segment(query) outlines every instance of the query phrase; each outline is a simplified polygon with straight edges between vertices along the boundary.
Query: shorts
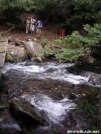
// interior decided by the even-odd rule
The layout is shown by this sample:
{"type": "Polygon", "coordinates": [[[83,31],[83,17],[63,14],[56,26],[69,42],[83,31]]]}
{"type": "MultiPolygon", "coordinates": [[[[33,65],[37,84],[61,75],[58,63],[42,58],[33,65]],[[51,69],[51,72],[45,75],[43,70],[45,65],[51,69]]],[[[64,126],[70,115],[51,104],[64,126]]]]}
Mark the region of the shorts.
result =
{"type": "Polygon", "coordinates": [[[26,28],[29,28],[29,24],[26,24],[26,28]]]}
{"type": "Polygon", "coordinates": [[[30,24],[30,30],[33,31],[35,30],[35,25],[34,24],[30,24]]]}

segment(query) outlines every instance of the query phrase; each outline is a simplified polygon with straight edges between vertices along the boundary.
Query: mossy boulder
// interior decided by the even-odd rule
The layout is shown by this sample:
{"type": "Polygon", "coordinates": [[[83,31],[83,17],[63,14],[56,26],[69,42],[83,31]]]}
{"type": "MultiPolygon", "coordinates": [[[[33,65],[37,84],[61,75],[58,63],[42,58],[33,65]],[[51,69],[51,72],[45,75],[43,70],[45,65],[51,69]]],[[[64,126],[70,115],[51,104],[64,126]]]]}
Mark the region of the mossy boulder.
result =
{"type": "Polygon", "coordinates": [[[27,53],[25,48],[23,47],[12,45],[8,45],[8,48],[6,56],[6,61],[15,62],[19,61],[23,61],[27,59],[28,57],[27,53]]]}

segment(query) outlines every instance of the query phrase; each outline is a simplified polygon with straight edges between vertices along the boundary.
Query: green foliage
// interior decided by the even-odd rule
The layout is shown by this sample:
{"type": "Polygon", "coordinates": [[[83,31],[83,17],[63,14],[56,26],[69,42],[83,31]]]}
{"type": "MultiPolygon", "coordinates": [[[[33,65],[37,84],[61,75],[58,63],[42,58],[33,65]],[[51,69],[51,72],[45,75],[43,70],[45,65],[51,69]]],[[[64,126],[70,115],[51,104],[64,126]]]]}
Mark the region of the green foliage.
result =
{"type": "Polygon", "coordinates": [[[97,123],[92,125],[91,126],[90,130],[98,130],[99,132],[99,134],[100,134],[101,128],[101,121],[97,121],[97,123]]]}
{"type": "Polygon", "coordinates": [[[87,24],[88,25],[84,25],[84,29],[86,33],[86,36],[84,36],[80,35],[78,31],[75,31],[70,35],[66,37],[54,40],[53,42],[54,44],[54,48],[56,48],[54,52],[53,53],[53,49],[49,49],[49,51],[46,50],[47,56],[51,53],[52,50],[52,54],[54,54],[57,60],[61,61],[59,62],[65,61],[69,61],[73,62],[77,61],[80,57],[84,55],[84,52],[89,53],[89,54],[92,53],[92,47],[95,47],[100,46],[101,40],[101,24],[94,24],[94,26],[91,26],[87,24]]]}
{"type": "Polygon", "coordinates": [[[63,49],[59,51],[57,51],[57,53],[55,55],[56,59],[60,61],[58,62],[67,61],[74,62],[78,60],[78,56],[79,57],[83,55],[83,51],[81,47],[81,49],[75,49],[75,50],[68,48],[70,49],[64,49],[66,48],[63,49]]]}
{"type": "Polygon", "coordinates": [[[95,104],[94,100],[89,100],[89,98],[86,98],[82,100],[77,103],[76,108],[78,109],[82,109],[84,118],[86,119],[89,118],[87,119],[92,118],[92,122],[90,122],[90,128],[89,129],[93,131],[93,130],[97,130],[95,131],[100,130],[101,130],[101,120],[98,119],[99,112],[99,108],[97,104],[95,104]]]}
{"type": "Polygon", "coordinates": [[[69,46],[73,48],[74,49],[81,46],[82,48],[82,45],[85,49],[86,47],[89,48],[95,46],[99,46],[101,41],[101,31],[100,33],[101,29],[101,24],[94,24],[94,26],[91,26],[87,24],[88,25],[84,25],[84,29],[86,32],[87,33],[86,36],[83,36],[78,33],[78,31],[73,32],[71,36],[67,36],[70,38],[68,38],[68,42],[69,46]]]}
{"type": "Polygon", "coordinates": [[[43,37],[41,41],[41,46],[44,48],[48,43],[48,39],[44,37],[43,37]]]}
{"type": "Polygon", "coordinates": [[[9,0],[0,0],[0,12],[1,16],[11,23],[15,23],[17,21],[10,21],[12,20],[16,20],[16,19],[21,13],[26,11],[29,12],[33,11],[39,14],[42,18],[43,19],[61,24],[62,24],[61,27],[66,29],[66,32],[71,32],[76,29],[83,26],[85,24],[93,24],[96,22],[100,22],[101,20],[101,10],[100,6],[101,4],[101,0],[67,0],[45,0],[9,0]]]}
{"type": "Polygon", "coordinates": [[[42,56],[45,57],[51,56],[54,55],[54,51],[47,47],[45,47],[42,52],[42,56]]]}
{"type": "Polygon", "coordinates": [[[21,23],[21,21],[20,17],[21,13],[25,12],[26,11],[30,11],[33,5],[30,3],[32,3],[31,0],[0,0],[0,12],[1,18],[2,22],[1,20],[2,23],[7,25],[11,27],[13,24],[13,27],[17,27],[16,26],[20,27],[21,23]]]}
{"type": "Polygon", "coordinates": [[[101,29],[101,24],[94,24],[94,26],[92,27],[89,25],[85,25],[84,28],[87,32],[88,33],[87,36],[88,41],[85,45],[86,47],[89,43],[89,46],[99,46],[101,41],[101,31],[100,33],[101,29]]]}
{"type": "Polygon", "coordinates": [[[83,110],[83,111],[85,115],[85,116],[89,116],[90,117],[91,116],[92,117],[96,116],[97,118],[98,106],[85,99],[85,100],[78,102],[77,106],[75,107],[80,108],[83,110]]]}
{"type": "Polygon", "coordinates": [[[13,9],[17,8],[19,10],[24,10],[29,11],[31,8],[32,1],[30,0],[0,0],[0,11],[3,11],[9,9],[13,9]]]}
{"type": "Polygon", "coordinates": [[[69,13],[68,11],[67,18],[65,20],[65,26],[68,30],[68,32],[71,27],[72,29],[73,30],[74,30],[78,28],[83,26],[85,24],[93,24],[99,21],[101,17],[101,11],[99,6],[101,3],[101,1],[99,0],[95,1],[97,0],[74,0],[74,3],[73,0],[69,6],[68,4],[69,13]]]}
{"type": "Polygon", "coordinates": [[[28,58],[28,55],[26,49],[24,49],[24,57],[27,58],[28,58]]]}
{"type": "Polygon", "coordinates": [[[73,62],[77,61],[79,57],[83,55],[83,51],[84,51],[83,47],[80,45],[79,44],[77,48],[76,46],[78,45],[76,43],[75,45],[76,41],[74,44],[70,45],[68,43],[68,39],[70,38],[66,37],[65,38],[57,39],[52,42],[56,44],[54,44],[54,49],[49,48],[45,47],[47,48],[44,48],[43,55],[47,56],[52,55],[54,55],[59,62],[61,62],[68,61],[73,62]]]}

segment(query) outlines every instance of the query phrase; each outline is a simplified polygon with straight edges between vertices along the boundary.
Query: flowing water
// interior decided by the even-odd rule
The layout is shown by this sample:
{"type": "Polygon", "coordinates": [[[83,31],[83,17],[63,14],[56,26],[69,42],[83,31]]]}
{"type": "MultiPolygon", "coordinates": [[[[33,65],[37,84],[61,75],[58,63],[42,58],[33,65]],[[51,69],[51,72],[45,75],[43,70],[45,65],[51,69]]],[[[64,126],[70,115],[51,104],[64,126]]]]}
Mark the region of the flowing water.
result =
{"type": "MultiPolygon", "coordinates": [[[[17,72],[18,75],[21,71],[21,75],[23,75],[19,77],[24,77],[23,76],[27,78],[28,77],[34,77],[32,78],[36,77],[40,79],[45,79],[49,78],[57,80],[66,81],[76,84],[78,84],[82,82],[88,82],[89,76],[94,72],[85,72],[78,75],[76,75],[72,73],[69,72],[68,69],[69,68],[74,66],[74,63],[61,64],[57,63],[50,63],[50,62],[38,64],[39,63],[35,63],[29,62],[31,63],[24,62],[23,62],[16,64],[6,63],[3,69],[3,74],[5,74],[7,72],[12,71],[12,70],[17,72]]],[[[18,78],[19,76],[19,75],[17,76],[18,78]]]]}
{"type": "MultiPolygon", "coordinates": [[[[49,80],[49,82],[53,81],[57,80],[56,81],[68,83],[68,82],[75,85],[81,84],[85,83],[89,85],[88,78],[89,80],[90,75],[94,73],[94,70],[90,71],[88,68],[84,67],[86,69],[84,70],[76,68],[74,63],[60,63],[54,62],[36,63],[35,63],[27,61],[26,62],[14,63],[5,63],[2,73],[5,78],[8,78],[6,82],[5,83],[10,83],[6,88],[10,89],[10,90],[14,88],[14,90],[20,88],[21,90],[24,89],[26,84],[28,85],[26,86],[28,90],[32,90],[35,85],[35,83],[34,83],[36,79],[39,80],[45,81],[49,80]],[[27,83],[29,79],[29,81],[31,82],[27,83]],[[12,82],[12,86],[11,84],[12,82]]],[[[74,102],[68,98],[68,95],[65,95],[65,97],[57,99],[51,98],[50,95],[38,92],[34,94],[28,94],[28,91],[25,95],[19,96],[22,98],[23,98],[34,106],[38,108],[39,110],[43,110],[47,115],[50,121],[54,124],[55,128],[53,127],[51,131],[49,130],[49,126],[47,127],[48,126],[39,127],[34,130],[31,127],[31,133],[34,134],[42,134],[41,129],[43,132],[43,134],[45,133],[50,134],[56,134],[54,133],[64,134],[65,131],[66,133],[66,129],[70,129],[69,128],[65,128],[65,130],[60,130],[59,126],[65,126],[63,122],[63,121],[68,120],[69,116],[66,120],[67,113],[68,114],[71,110],[76,108],[76,106],[75,102],[74,102]],[[48,129],[48,133],[47,131],[48,129]]],[[[2,128],[7,129],[7,126],[8,126],[10,130],[16,128],[18,128],[18,131],[22,131],[21,130],[20,126],[18,126],[18,124],[7,125],[10,124],[8,122],[6,125],[2,124],[2,128]]],[[[80,123],[75,124],[77,130],[77,126],[79,126],[78,129],[82,129],[80,127],[80,123]]],[[[0,118],[0,123],[3,123],[3,118],[0,118]]],[[[22,132],[25,134],[30,134],[30,132],[28,133],[29,132],[24,133],[24,131],[22,132]]],[[[4,88],[6,84],[4,84],[3,86],[4,88]]],[[[64,85],[62,85],[61,88],[64,87],[64,85]]],[[[49,92],[51,92],[51,89],[49,89],[49,92]]],[[[68,121],[70,127],[70,121],[68,121]]],[[[9,134],[10,134],[10,132],[6,133],[9,134]]],[[[43,84],[45,87],[44,83],[43,84]]],[[[100,85],[95,85],[98,86],[100,85]]],[[[19,132],[17,133],[20,134],[19,132]]]]}
{"type": "Polygon", "coordinates": [[[53,100],[49,97],[45,95],[41,94],[38,94],[34,95],[26,95],[23,97],[33,105],[38,108],[38,109],[43,110],[47,113],[48,116],[51,121],[57,124],[58,123],[59,125],[59,121],[63,120],[65,116],[70,109],[74,109],[75,107],[75,103],[72,103],[68,98],[64,98],[64,99],[58,101],[54,100],[53,100]]]}

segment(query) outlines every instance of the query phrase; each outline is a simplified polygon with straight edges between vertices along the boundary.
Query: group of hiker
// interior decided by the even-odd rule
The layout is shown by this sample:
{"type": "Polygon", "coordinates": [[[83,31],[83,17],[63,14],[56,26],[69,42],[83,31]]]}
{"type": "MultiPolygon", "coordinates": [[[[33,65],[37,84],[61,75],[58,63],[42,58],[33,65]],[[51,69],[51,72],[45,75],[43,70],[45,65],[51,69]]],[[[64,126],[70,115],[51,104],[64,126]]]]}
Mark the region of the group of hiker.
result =
{"type": "Polygon", "coordinates": [[[35,34],[36,31],[36,36],[39,38],[41,35],[42,21],[40,20],[38,20],[34,17],[28,17],[26,20],[26,33],[27,35],[30,31],[31,34],[35,34]]]}

